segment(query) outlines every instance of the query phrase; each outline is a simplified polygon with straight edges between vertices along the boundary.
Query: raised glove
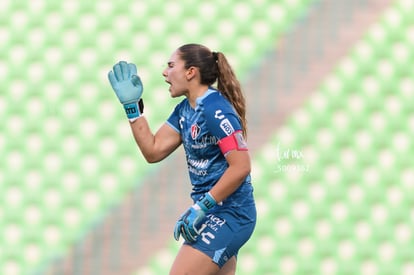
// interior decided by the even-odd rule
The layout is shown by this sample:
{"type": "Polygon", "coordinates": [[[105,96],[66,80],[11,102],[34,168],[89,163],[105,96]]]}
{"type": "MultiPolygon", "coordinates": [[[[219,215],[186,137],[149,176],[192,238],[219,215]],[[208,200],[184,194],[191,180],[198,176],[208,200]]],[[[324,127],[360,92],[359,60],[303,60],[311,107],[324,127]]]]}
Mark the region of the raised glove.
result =
{"type": "Polygon", "coordinates": [[[188,242],[192,242],[196,241],[198,235],[205,229],[206,225],[201,223],[205,217],[208,210],[214,207],[217,203],[209,192],[202,196],[199,200],[184,213],[177,222],[174,229],[174,237],[178,242],[180,235],[188,242]]]}
{"type": "Polygon", "coordinates": [[[143,114],[143,102],[141,98],[143,91],[143,86],[141,80],[137,74],[137,70],[136,65],[132,63],[128,63],[124,61],[120,61],[120,62],[114,65],[112,70],[108,73],[108,77],[109,81],[119,100],[123,105],[126,113],[129,120],[132,121],[136,119],[143,114]]]}

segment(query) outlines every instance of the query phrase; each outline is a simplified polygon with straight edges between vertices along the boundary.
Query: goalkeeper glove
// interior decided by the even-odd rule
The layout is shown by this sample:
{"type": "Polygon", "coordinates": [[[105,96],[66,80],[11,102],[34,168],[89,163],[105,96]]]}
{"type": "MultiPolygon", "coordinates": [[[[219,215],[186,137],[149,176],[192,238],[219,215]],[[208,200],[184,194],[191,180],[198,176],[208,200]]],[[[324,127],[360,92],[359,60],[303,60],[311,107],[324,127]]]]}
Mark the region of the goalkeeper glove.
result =
{"type": "Polygon", "coordinates": [[[143,102],[141,98],[143,91],[143,86],[141,80],[137,74],[137,70],[136,65],[132,63],[128,63],[124,61],[121,61],[113,66],[113,70],[108,73],[108,77],[109,81],[119,100],[123,105],[128,118],[131,122],[135,120],[142,115],[144,107],[143,102]]]}
{"type": "Polygon", "coordinates": [[[209,192],[202,196],[199,200],[184,213],[177,222],[174,229],[174,238],[178,241],[181,234],[184,239],[188,242],[192,242],[196,241],[198,235],[204,230],[206,226],[205,224],[201,224],[205,217],[207,211],[213,208],[217,203],[209,192]]]}

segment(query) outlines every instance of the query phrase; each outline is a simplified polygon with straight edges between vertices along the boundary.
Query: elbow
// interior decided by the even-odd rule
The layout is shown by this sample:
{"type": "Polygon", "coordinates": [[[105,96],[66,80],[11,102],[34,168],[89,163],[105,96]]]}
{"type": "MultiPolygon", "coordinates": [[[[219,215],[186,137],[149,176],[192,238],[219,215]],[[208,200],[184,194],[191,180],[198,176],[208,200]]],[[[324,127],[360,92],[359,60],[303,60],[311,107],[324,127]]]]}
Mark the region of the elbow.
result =
{"type": "Polygon", "coordinates": [[[236,166],[235,169],[241,178],[245,178],[246,177],[250,174],[251,170],[251,166],[249,161],[248,163],[242,163],[236,166]]]}
{"type": "Polygon", "coordinates": [[[240,170],[243,177],[246,177],[250,174],[251,170],[251,166],[249,165],[245,165],[247,166],[242,167],[240,170]]]}
{"type": "Polygon", "coordinates": [[[145,157],[144,155],[145,161],[146,159],[147,163],[151,164],[159,162],[161,159],[154,157],[156,156],[151,156],[147,155],[145,157]]]}
{"type": "Polygon", "coordinates": [[[239,177],[244,178],[248,176],[250,174],[251,170],[251,162],[249,157],[247,153],[243,151],[233,151],[233,153],[229,154],[227,158],[227,159],[229,166],[232,170],[235,175],[237,174],[239,177]]]}
{"type": "Polygon", "coordinates": [[[154,164],[152,163],[157,163],[164,159],[165,159],[166,155],[161,154],[157,154],[147,153],[148,154],[144,154],[144,157],[147,162],[147,163],[154,164]]]}
{"type": "Polygon", "coordinates": [[[153,154],[145,154],[144,157],[148,164],[149,163],[156,163],[161,161],[161,159],[155,155],[153,154]]]}
{"type": "Polygon", "coordinates": [[[242,163],[242,165],[240,165],[240,169],[244,176],[248,176],[251,172],[251,163],[250,158],[246,158],[242,163]]]}
{"type": "Polygon", "coordinates": [[[152,164],[159,162],[160,161],[158,161],[154,159],[152,159],[146,158],[147,163],[152,164]]]}

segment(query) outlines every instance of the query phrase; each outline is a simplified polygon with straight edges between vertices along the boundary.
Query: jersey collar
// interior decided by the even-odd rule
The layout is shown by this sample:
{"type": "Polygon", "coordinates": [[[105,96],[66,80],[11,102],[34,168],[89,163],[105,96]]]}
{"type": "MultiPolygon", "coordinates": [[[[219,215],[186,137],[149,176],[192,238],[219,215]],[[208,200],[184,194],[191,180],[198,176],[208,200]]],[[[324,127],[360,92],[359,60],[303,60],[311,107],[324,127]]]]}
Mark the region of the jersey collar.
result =
{"type": "Polygon", "coordinates": [[[201,96],[196,99],[196,109],[195,107],[196,111],[198,107],[202,105],[202,101],[211,94],[216,92],[218,91],[212,88],[210,86],[207,91],[201,96]]]}

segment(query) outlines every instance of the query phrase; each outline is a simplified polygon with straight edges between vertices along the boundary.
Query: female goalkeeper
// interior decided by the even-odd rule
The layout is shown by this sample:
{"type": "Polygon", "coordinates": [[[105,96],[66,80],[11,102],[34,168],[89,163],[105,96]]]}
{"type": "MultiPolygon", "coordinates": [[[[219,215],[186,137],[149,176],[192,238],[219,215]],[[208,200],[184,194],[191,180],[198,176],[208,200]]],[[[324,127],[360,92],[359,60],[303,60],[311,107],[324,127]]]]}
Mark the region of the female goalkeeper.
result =
{"type": "Polygon", "coordinates": [[[109,72],[108,78],[127,114],[134,137],[145,159],[151,163],[161,161],[175,150],[180,144],[184,145],[190,178],[193,187],[191,195],[194,202],[179,218],[174,229],[174,236],[177,241],[181,235],[185,240],[172,266],[170,274],[235,274],[237,253],[250,237],[256,224],[256,211],[250,174],[251,165],[246,140],[245,98],[242,94],[239,82],[223,53],[210,51],[207,47],[196,44],[188,44],[180,47],[172,54],[163,73],[165,80],[169,85],[169,91],[172,97],[186,96],[175,108],[165,124],[154,135],[150,130],[147,120],[142,114],[143,110],[142,92],[143,87],[134,64],[122,61],[114,65],[113,70],[109,72]],[[217,81],[217,90],[211,87],[217,81]]]}

